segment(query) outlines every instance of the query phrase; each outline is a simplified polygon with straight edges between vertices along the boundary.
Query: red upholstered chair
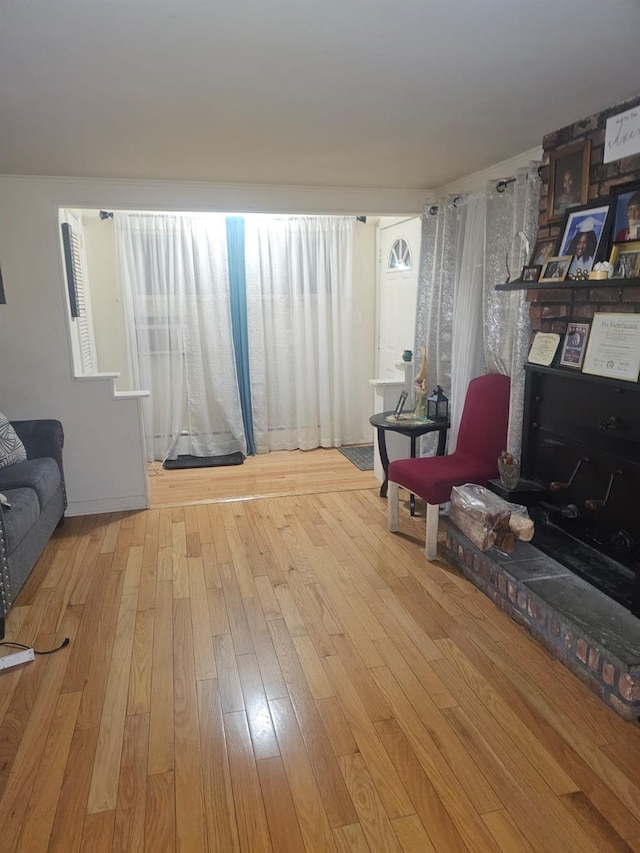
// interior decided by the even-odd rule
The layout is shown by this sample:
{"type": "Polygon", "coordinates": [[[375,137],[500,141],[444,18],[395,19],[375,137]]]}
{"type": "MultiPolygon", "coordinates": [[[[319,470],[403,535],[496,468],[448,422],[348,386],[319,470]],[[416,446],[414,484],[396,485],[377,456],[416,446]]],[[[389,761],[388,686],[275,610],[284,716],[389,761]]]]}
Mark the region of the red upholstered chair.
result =
{"type": "Polygon", "coordinates": [[[399,486],[421,497],[427,503],[425,553],[428,560],[437,556],[437,538],[439,505],[449,500],[453,486],[471,483],[486,486],[489,479],[498,477],[497,461],[501,452],[506,449],[510,391],[510,379],[501,374],[487,374],[471,381],[468,387],[455,452],[446,456],[396,460],[388,466],[388,528],[392,533],[399,530],[399,486]]]}

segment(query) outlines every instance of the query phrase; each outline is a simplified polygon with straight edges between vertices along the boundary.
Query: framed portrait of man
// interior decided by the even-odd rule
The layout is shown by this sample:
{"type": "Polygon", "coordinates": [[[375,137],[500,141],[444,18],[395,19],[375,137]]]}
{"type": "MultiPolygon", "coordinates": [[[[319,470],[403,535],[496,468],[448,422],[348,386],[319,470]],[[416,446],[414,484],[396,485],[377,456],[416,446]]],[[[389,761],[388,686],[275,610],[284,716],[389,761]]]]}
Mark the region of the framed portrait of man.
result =
{"type": "Polygon", "coordinates": [[[591,149],[591,144],[589,140],[584,140],[564,147],[550,154],[549,161],[549,176],[547,214],[547,218],[549,222],[561,220],[567,210],[585,204],[588,199],[590,157],[591,149]]]}
{"type": "Polygon", "coordinates": [[[611,187],[612,205],[612,216],[611,243],[631,242],[640,240],[640,180],[632,183],[611,187]]]}

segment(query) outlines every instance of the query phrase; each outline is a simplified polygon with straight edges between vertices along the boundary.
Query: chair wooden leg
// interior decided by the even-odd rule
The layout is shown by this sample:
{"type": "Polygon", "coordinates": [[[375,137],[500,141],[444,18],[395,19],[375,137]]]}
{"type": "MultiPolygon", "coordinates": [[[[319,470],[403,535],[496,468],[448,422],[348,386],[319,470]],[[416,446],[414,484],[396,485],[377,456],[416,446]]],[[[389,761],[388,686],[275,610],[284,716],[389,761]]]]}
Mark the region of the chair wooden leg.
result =
{"type": "Polygon", "coordinates": [[[434,560],[437,556],[437,540],[439,516],[439,505],[435,505],[427,503],[426,514],[426,527],[425,550],[425,555],[428,560],[434,560]]]}
{"type": "Polygon", "coordinates": [[[399,528],[399,484],[390,481],[388,484],[388,492],[387,496],[388,506],[388,530],[391,532],[397,532],[399,528]]]}

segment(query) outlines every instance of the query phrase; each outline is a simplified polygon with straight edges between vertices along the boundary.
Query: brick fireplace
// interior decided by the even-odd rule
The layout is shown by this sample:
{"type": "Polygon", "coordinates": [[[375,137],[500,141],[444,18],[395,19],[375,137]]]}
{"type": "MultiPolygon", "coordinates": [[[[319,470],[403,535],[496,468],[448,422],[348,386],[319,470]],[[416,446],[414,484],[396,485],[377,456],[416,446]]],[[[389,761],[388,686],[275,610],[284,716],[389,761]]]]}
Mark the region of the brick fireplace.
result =
{"type": "MultiPolygon", "coordinates": [[[[557,237],[560,230],[560,224],[555,223],[551,225],[547,223],[547,204],[549,189],[549,156],[568,144],[588,139],[591,144],[591,162],[589,178],[589,199],[608,195],[612,186],[640,179],[640,154],[603,164],[606,119],[639,105],[639,98],[619,104],[585,119],[546,135],[543,140],[543,159],[538,238],[557,237]]],[[[598,287],[595,281],[593,287],[528,290],[527,297],[530,303],[530,314],[532,333],[536,331],[565,333],[568,321],[591,321],[595,312],[640,313],[640,286],[598,287]]]]}
{"type": "Polygon", "coordinates": [[[519,542],[511,556],[479,551],[452,523],[445,519],[445,553],[448,561],[460,569],[468,579],[578,677],[620,716],[629,721],[637,721],[640,715],[640,621],[628,611],[563,566],[528,543],[519,542]]]}
{"type": "MultiPolygon", "coordinates": [[[[523,476],[530,476],[546,489],[547,504],[557,517],[564,504],[585,506],[585,498],[599,497],[612,471],[625,479],[620,506],[606,508],[600,515],[582,511],[578,537],[595,542],[593,562],[579,547],[568,561],[550,551],[540,534],[531,545],[521,542],[510,557],[478,551],[455,526],[446,521],[446,557],[497,604],[588,685],[621,716],[630,721],[640,718],[640,621],[637,608],[639,584],[633,573],[640,571],[640,539],[637,528],[640,517],[640,389],[625,382],[606,389],[602,381],[573,371],[528,370],[528,398],[523,439],[523,476]],[[625,427],[628,451],[620,463],[621,432],[607,433],[598,406],[626,408],[620,423],[625,427]],[[568,479],[583,455],[586,467],[567,491],[555,495],[549,481],[568,479]],[[566,397],[573,399],[562,419],[562,442],[552,422],[566,397]],[[607,589],[609,567],[612,577],[619,568],[622,591],[607,589]],[[625,554],[618,524],[632,541],[625,554]],[[594,519],[597,535],[590,535],[588,519],[594,519]],[[567,439],[568,425],[575,426],[575,434],[567,439]],[[602,536],[604,520],[612,529],[602,536]],[[616,542],[622,543],[620,554],[615,553],[616,542]],[[592,445],[584,435],[591,430],[592,445]],[[594,563],[595,581],[589,574],[594,563]],[[585,493],[579,491],[582,476],[585,493]]],[[[589,199],[607,196],[614,185],[640,180],[640,154],[603,164],[606,120],[639,104],[640,97],[613,107],[544,136],[538,238],[557,237],[562,224],[547,221],[549,156],[578,141],[590,140],[589,199]]],[[[569,322],[590,322],[596,313],[640,313],[640,285],[633,283],[569,282],[553,287],[528,289],[532,340],[536,331],[564,334],[569,322]]],[[[560,537],[572,526],[559,519],[560,537]]]]}

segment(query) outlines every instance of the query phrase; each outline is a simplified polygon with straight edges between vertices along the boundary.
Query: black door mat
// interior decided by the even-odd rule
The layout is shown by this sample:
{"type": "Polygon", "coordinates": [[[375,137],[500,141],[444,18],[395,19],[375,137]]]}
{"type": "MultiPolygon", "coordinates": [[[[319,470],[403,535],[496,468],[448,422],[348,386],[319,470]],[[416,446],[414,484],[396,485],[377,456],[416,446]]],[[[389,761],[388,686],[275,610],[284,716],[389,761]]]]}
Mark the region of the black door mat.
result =
{"type": "Polygon", "coordinates": [[[374,470],[374,449],[373,445],[367,445],[365,446],[348,446],[336,448],[341,453],[362,471],[374,470]]]}
{"type": "Polygon", "coordinates": [[[240,452],[236,452],[231,454],[206,457],[198,457],[190,455],[180,455],[174,460],[167,459],[163,464],[164,468],[169,470],[195,468],[228,466],[233,465],[239,465],[243,463],[245,456],[240,452]]]}

